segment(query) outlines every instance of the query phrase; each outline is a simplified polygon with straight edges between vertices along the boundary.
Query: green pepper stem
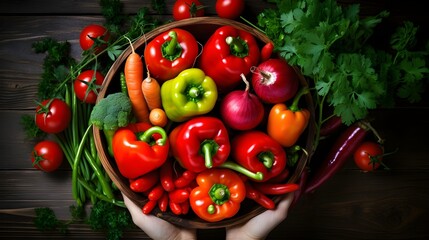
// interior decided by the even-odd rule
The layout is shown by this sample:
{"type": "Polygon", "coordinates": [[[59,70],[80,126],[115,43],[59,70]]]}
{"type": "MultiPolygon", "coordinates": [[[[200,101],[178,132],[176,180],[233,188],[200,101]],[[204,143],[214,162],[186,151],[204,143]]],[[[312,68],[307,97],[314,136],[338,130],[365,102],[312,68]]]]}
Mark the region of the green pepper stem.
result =
{"type": "MultiPolygon", "coordinates": [[[[214,145],[212,144],[216,144],[212,141],[204,141],[201,146],[201,150],[204,156],[205,164],[206,168],[212,168],[213,166],[213,162],[212,157],[214,154],[214,145]]],[[[217,149],[216,150],[217,152],[217,149]]]]}
{"type": "Polygon", "coordinates": [[[223,184],[217,183],[215,184],[213,184],[208,193],[212,201],[217,205],[221,205],[223,204],[230,199],[230,192],[227,186],[223,184]]]}
{"type": "Polygon", "coordinates": [[[235,37],[228,36],[225,40],[228,45],[232,48],[233,48],[235,52],[239,53],[243,52],[244,48],[244,47],[242,43],[238,38],[233,38],[235,37]]]}
{"type": "Polygon", "coordinates": [[[194,98],[198,98],[200,95],[200,90],[196,87],[191,87],[188,92],[189,96],[194,99],[194,98]]]}
{"type": "Polygon", "coordinates": [[[158,126],[153,126],[147,130],[142,134],[139,136],[139,140],[146,142],[150,142],[152,136],[157,133],[161,135],[161,138],[156,141],[156,144],[160,146],[164,146],[167,141],[167,135],[164,129],[158,126]]]}
{"type": "Polygon", "coordinates": [[[309,93],[309,89],[308,87],[305,87],[301,88],[299,92],[298,92],[294,98],[292,103],[290,107],[288,108],[292,111],[295,112],[299,110],[298,104],[300,100],[301,97],[306,94],[309,93]]]}
{"type": "Polygon", "coordinates": [[[171,39],[168,44],[165,48],[165,53],[170,56],[171,56],[175,55],[177,46],[178,45],[177,34],[175,31],[171,31],[167,34],[171,37],[171,39]]]}
{"type": "Polygon", "coordinates": [[[238,172],[248,177],[256,180],[261,181],[264,179],[264,176],[262,172],[258,172],[254,173],[240,165],[231,161],[226,161],[219,166],[225,168],[227,168],[238,172]]]}
{"type": "Polygon", "coordinates": [[[225,193],[224,189],[220,188],[217,188],[214,192],[214,196],[218,199],[223,199],[225,197],[225,193]]]}
{"type": "Polygon", "coordinates": [[[258,153],[258,158],[263,164],[267,169],[271,169],[273,165],[274,161],[274,155],[270,152],[263,152],[259,154],[258,153]]]}

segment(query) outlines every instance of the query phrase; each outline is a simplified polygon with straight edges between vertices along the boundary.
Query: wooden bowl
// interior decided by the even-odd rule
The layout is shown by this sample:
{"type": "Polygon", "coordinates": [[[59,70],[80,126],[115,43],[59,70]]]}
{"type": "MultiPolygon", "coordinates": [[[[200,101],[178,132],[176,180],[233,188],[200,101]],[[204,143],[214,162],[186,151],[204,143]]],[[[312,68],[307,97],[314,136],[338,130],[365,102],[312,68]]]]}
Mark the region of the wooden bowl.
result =
{"type": "MultiPolygon", "coordinates": [[[[168,23],[153,30],[137,40],[133,44],[135,51],[142,56],[146,41],[149,41],[159,34],[176,27],[190,31],[200,43],[205,43],[211,34],[218,28],[225,25],[230,25],[249,32],[256,38],[262,47],[266,43],[270,42],[270,39],[261,32],[249,26],[236,21],[214,17],[199,17],[168,23]]],[[[178,216],[168,211],[162,212],[155,208],[152,213],[157,216],[181,227],[204,229],[226,227],[242,223],[265,211],[265,208],[258,205],[252,200],[246,199],[242,204],[240,210],[234,217],[217,222],[210,223],[198,218],[192,211],[187,215],[182,215],[178,216]]],[[[106,142],[103,134],[99,129],[94,128],[94,135],[97,149],[102,165],[111,179],[121,191],[137,205],[141,207],[149,200],[143,195],[132,191],[129,187],[129,181],[124,177],[120,173],[114,159],[107,154],[106,142]]],[[[311,116],[310,123],[300,139],[301,146],[305,146],[308,154],[302,154],[299,161],[293,170],[288,182],[296,182],[305,166],[313,151],[311,151],[315,133],[314,116],[314,106],[311,95],[306,94],[302,106],[310,110],[311,116]]],[[[98,96],[97,102],[99,101],[110,93],[119,92],[120,88],[119,73],[123,71],[125,62],[131,51],[131,47],[127,47],[113,64],[107,74],[101,90],[98,96]]],[[[300,72],[295,69],[300,77],[301,85],[307,85],[307,82],[300,72]]],[[[279,196],[273,198],[276,203],[280,200],[279,196]]]]}

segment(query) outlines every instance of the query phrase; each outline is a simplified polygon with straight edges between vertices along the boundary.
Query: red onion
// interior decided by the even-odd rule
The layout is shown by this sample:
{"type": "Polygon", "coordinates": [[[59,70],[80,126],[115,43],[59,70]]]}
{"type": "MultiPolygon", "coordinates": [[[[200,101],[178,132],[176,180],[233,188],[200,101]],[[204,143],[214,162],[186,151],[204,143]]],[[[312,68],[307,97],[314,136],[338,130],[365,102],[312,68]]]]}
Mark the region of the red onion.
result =
{"type": "Polygon", "coordinates": [[[294,97],[297,92],[299,85],[299,80],[298,76],[293,67],[290,66],[284,59],[276,58],[271,58],[261,63],[260,63],[258,67],[252,67],[251,72],[253,73],[252,78],[252,86],[256,94],[262,101],[273,104],[280,103],[284,102],[294,97]]]}
{"type": "Polygon", "coordinates": [[[246,84],[245,90],[236,90],[229,93],[225,96],[221,103],[220,108],[220,113],[223,120],[226,125],[233,129],[238,130],[248,130],[254,128],[262,122],[264,115],[264,109],[263,105],[260,100],[256,95],[249,92],[250,85],[243,74],[241,74],[242,79],[246,84]]]}

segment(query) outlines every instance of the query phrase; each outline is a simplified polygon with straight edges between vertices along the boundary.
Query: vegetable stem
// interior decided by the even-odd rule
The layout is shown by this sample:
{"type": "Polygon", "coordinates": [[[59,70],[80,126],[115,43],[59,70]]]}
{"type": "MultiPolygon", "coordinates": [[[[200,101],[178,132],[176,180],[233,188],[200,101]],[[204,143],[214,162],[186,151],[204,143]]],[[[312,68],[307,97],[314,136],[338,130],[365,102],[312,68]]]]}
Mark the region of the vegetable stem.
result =
{"type": "Polygon", "coordinates": [[[296,95],[293,100],[292,105],[291,103],[290,110],[294,112],[295,112],[299,110],[299,106],[298,105],[301,97],[306,94],[309,93],[309,89],[308,87],[304,87],[300,89],[300,90],[296,95]]]}
{"type": "Polygon", "coordinates": [[[231,169],[243,174],[244,175],[248,177],[256,180],[261,181],[264,179],[264,176],[262,172],[255,172],[257,173],[251,172],[251,171],[236,163],[230,161],[226,161],[219,166],[221,167],[231,169]]]}
{"type": "Polygon", "coordinates": [[[75,157],[74,158],[73,168],[72,175],[72,193],[74,197],[77,202],[78,206],[82,206],[83,204],[80,200],[78,196],[78,180],[77,182],[78,176],[78,167],[81,160],[82,153],[84,149],[84,145],[86,141],[86,139],[92,128],[92,125],[89,125],[86,130],[79,145],[78,146],[75,157]]]}
{"type": "Polygon", "coordinates": [[[84,153],[89,163],[101,185],[103,192],[107,197],[111,199],[114,198],[112,191],[109,184],[105,178],[96,162],[96,160],[92,157],[88,151],[89,150],[85,150],[84,153]]]}

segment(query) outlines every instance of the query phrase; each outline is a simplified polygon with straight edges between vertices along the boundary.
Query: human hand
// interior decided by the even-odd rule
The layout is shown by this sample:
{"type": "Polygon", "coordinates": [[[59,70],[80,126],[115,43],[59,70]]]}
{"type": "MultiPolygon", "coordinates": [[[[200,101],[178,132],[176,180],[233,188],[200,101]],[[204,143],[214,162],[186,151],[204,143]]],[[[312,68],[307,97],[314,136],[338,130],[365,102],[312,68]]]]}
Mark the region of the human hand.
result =
{"type": "Polygon", "coordinates": [[[150,237],[155,240],[176,240],[174,239],[192,240],[196,239],[196,230],[192,229],[180,228],[162,219],[150,214],[144,214],[141,208],[139,207],[126,196],[123,193],[124,202],[132,217],[134,224],[140,228],[150,237]]]}
{"type": "Polygon", "coordinates": [[[279,224],[287,217],[288,210],[292,202],[293,198],[293,191],[284,197],[277,205],[275,209],[271,210],[267,210],[251,219],[247,222],[241,225],[230,227],[226,229],[226,240],[230,239],[232,240],[236,239],[245,240],[256,240],[265,239],[268,234],[279,224]]]}

